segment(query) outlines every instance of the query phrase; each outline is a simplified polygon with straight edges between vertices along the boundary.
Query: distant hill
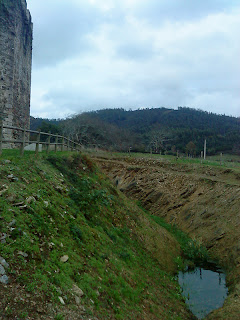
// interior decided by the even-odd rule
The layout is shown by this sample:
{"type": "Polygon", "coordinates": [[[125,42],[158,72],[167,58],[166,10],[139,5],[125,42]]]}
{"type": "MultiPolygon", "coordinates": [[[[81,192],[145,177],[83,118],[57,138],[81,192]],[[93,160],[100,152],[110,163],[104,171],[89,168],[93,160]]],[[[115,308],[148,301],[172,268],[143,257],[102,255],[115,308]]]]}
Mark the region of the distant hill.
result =
{"type": "Polygon", "coordinates": [[[215,154],[220,152],[229,153],[240,153],[240,119],[233,117],[211,113],[184,107],[180,107],[176,110],[167,108],[157,108],[129,111],[122,109],[107,109],[91,112],[81,114],[70,119],[61,121],[53,120],[52,124],[59,125],[63,131],[73,136],[83,144],[93,144],[117,151],[126,151],[131,147],[133,151],[150,152],[163,152],[169,154],[176,154],[177,151],[194,155],[200,154],[203,148],[204,140],[207,138],[208,154],[215,154]]]}
{"type": "Polygon", "coordinates": [[[50,124],[59,125],[61,121],[62,120],[56,119],[52,119],[40,118],[36,118],[31,116],[30,119],[30,126],[31,130],[38,130],[40,127],[41,129],[42,123],[46,123],[50,124]]]}

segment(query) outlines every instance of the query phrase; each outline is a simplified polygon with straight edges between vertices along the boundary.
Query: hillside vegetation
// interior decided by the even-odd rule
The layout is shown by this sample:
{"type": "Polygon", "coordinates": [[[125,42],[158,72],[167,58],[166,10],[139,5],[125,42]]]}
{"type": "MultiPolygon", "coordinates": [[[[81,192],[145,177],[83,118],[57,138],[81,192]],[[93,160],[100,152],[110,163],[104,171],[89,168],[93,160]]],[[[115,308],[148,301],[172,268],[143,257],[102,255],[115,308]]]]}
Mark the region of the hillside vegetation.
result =
{"type": "Polygon", "coordinates": [[[54,131],[59,130],[65,134],[70,135],[85,146],[90,146],[92,145],[109,150],[116,151],[128,151],[130,147],[132,151],[143,152],[163,153],[167,154],[186,153],[193,156],[200,155],[203,148],[204,140],[207,139],[207,150],[209,155],[213,155],[221,152],[234,154],[240,154],[240,122],[239,118],[215,114],[193,109],[180,107],[176,110],[167,108],[157,108],[129,111],[122,109],[110,109],[100,110],[93,112],[84,113],[65,120],[58,121],[54,120],[44,122],[43,119],[31,119],[32,128],[43,127],[41,129],[54,131]]]}
{"type": "Polygon", "coordinates": [[[1,319],[90,319],[167,319],[172,320],[195,319],[186,308],[177,282],[174,277],[181,252],[180,246],[175,238],[151,218],[148,213],[142,210],[118,191],[96,167],[94,163],[84,155],[69,153],[46,155],[36,159],[33,154],[27,152],[22,159],[13,151],[5,151],[0,160],[0,258],[1,267],[0,298],[1,319]]]}

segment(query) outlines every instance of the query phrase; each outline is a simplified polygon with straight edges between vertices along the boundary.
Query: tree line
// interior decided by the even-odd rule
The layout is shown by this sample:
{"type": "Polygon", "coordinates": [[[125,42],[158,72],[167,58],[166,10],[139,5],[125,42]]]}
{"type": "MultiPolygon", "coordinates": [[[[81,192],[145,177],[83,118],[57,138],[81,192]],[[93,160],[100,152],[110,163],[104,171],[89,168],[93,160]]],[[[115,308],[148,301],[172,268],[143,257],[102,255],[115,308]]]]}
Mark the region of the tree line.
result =
{"type": "Polygon", "coordinates": [[[108,150],[117,151],[128,151],[130,147],[134,152],[149,152],[169,154],[186,153],[193,155],[199,155],[203,149],[204,140],[207,139],[208,147],[208,154],[212,155],[220,152],[240,154],[240,119],[235,117],[225,116],[185,107],[179,107],[177,110],[168,108],[153,108],[140,110],[106,109],[79,114],[64,120],[31,118],[31,127],[35,130],[39,128],[43,131],[68,135],[85,146],[94,146],[108,150]]]}

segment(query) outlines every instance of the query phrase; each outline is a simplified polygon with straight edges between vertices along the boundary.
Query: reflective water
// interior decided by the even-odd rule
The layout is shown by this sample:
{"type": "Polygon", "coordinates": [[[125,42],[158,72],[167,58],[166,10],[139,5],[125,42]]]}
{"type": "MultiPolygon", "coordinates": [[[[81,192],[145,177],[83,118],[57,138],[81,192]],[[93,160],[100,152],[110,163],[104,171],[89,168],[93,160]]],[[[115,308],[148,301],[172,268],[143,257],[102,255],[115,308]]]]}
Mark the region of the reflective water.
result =
{"type": "Polygon", "coordinates": [[[201,268],[198,268],[193,271],[184,273],[180,272],[178,276],[178,280],[181,287],[183,296],[186,298],[186,303],[189,307],[193,314],[199,319],[203,319],[207,314],[216,309],[220,308],[223,304],[228,292],[226,285],[225,279],[225,275],[220,271],[215,272],[201,268]]]}

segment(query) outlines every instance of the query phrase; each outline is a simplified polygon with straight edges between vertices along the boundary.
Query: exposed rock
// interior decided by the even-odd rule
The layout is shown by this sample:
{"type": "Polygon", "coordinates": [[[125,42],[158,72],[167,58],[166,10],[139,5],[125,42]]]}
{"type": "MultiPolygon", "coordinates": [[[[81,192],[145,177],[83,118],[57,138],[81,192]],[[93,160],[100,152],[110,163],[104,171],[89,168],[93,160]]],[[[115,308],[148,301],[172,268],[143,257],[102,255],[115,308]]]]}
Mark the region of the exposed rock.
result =
{"type": "Polygon", "coordinates": [[[54,249],[52,248],[56,245],[52,242],[48,243],[49,248],[52,249],[54,249]]]}
{"type": "Polygon", "coordinates": [[[67,191],[61,186],[57,185],[58,186],[54,186],[55,190],[62,194],[67,191]]]}
{"type": "Polygon", "coordinates": [[[28,257],[28,254],[24,252],[20,251],[18,251],[18,255],[20,255],[26,258],[28,257]]]}
{"type": "Polygon", "coordinates": [[[10,267],[9,266],[9,265],[6,261],[5,259],[0,256],[0,264],[6,268],[10,267]]]}
{"type": "Polygon", "coordinates": [[[6,273],[4,268],[0,263],[0,273],[1,277],[2,275],[6,275],[4,274],[6,273]]]}
{"type": "Polygon", "coordinates": [[[7,160],[2,160],[2,163],[6,164],[10,164],[11,162],[12,161],[5,159],[7,160]]]}
{"type": "Polygon", "coordinates": [[[36,202],[36,199],[32,196],[31,196],[26,199],[26,203],[29,204],[33,202],[36,202]]]}
{"type": "Polygon", "coordinates": [[[80,305],[81,300],[80,299],[78,296],[75,296],[75,301],[77,305],[80,305]]]}
{"type": "Polygon", "coordinates": [[[72,290],[78,297],[82,297],[84,294],[84,292],[75,284],[73,284],[72,290]]]}
{"type": "Polygon", "coordinates": [[[4,284],[8,284],[9,283],[9,279],[7,275],[2,275],[4,276],[0,277],[0,282],[4,284]]]}
{"type": "Polygon", "coordinates": [[[13,206],[20,207],[25,204],[23,203],[25,202],[17,202],[19,203],[14,203],[13,206]]]}
{"type": "Polygon", "coordinates": [[[65,303],[62,297],[58,297],[61,303],[61,304],[65,305],[65,303]]]}
{"type": "Polygon", "coordinates": [[[1,243],[6,243],[7,234],[3,233],[1,234],[0,232],[0,239],[1,243]]]}
{"type": "Polygon", "coordinates": [[[8,190],[8,186],[6,185],[2,185],[0,188],[1,188],[0,192],[0,196],[6,192],[8,190]]]}
{"type": "Polygon", "coordinates": [[[100,294],[98,290],[97,289],[96,294],[99,298],[100,294]]]}
{"type": "MultiPolygon", "coordinates": [[[[24,150],[29,151],[35,151],[36,149],[36,143],[32,143],[24,147],[24,150]]],[[[39,144],[39,150],[37,151],[42,152],[42,144],[39,144]]]]}
{"type": "Polygon", "coordinates": [[[46,207],[50,206],[49,205],[49,202],[48,201],[44,201],[45,208],[46,207]]]}
{"type": "Polygon", "coordinates": [[[65,255],[61,257],[60,260],[60,261],[65,263],[66,262],[67,262],[69,258],[68,255],[65,255]]]}
{"type": "Polygon", "coordinates": [[[13,174],[8,175],[7,177],[9,180],[15,182],[13,181],[18,181],[19,180],[16,176],[15,178],[13,174]]]}

